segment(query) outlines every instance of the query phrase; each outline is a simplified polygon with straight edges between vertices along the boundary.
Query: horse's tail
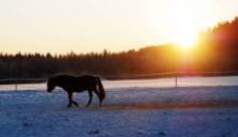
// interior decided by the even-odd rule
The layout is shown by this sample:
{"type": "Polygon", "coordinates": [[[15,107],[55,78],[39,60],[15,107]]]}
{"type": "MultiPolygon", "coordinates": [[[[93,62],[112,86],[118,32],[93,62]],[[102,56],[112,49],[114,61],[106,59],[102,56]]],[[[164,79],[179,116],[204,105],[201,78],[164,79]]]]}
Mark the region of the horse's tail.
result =
{"type": "Polygon", "coordinates": [[[105,92],[103,85],[100,78],[98,77],[96,77],[97,81],[96,79],[97,83],[97,84],[99,88],[99,92],[100,106],[101,104],[105,98],[106,95],[105,92]]]}

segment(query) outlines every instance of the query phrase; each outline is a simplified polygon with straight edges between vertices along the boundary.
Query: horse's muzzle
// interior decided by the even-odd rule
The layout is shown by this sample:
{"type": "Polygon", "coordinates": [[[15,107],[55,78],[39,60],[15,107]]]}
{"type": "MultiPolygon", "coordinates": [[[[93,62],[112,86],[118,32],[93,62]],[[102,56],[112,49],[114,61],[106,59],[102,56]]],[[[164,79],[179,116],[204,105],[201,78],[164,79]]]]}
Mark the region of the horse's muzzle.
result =
{"type": "Polygon", "coordinates": [[[49,93],[53,91],[49,89],[47,89],[47,93],[48,91],[49,93]]]}

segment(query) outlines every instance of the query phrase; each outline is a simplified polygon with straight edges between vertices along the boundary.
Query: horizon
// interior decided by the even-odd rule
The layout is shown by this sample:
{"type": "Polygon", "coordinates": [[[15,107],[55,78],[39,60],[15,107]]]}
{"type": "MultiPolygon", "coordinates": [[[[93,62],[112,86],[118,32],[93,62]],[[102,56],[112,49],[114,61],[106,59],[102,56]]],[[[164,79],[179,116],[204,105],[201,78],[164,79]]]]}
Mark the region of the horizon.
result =
{"type": "Polygon", "coordinates": [[[37,52],[21,52],[21,51],[13,53],[1,52],[0,53],[2,55],[11,55],[15,56],[19,54],[24,55],[29,55],[27,54],[32,55],[37,54],[47,56],[45,55],[49,54],[53,56],[57,56],[59,55],[66,56],[72,54],[79,55],[96,54],[104,54],[104,52],[110,53],[112,54],[116,54],[126,52],[134,51],[138,51],[144,48],[154,47],[167,46],[175,46],[177,45],[167,44],[163,44],[159,45],[147,45],[140,47],[136,49],[133,48],[125,50],[117,51],[112,51],[105,49],[104,49],[101,51],[97,51],[81,52],[77,52],[71,51],[62,53],[58,53],[44,52],[45,53],[37,52]]]}
{"type": "Polygon", "coordinates": [[[93,1],[73,0],[68,2],[61,0],[44,0],[40,1],[24,0],[20,2],[16,0],[0,1],[0,20],[2,24],[0,27],[1,31],[0,36],[1,53],[13,54],[22,53],[39,53],[44,54],[51,53],[52,55],[59,54],[65,55],[72,52],[78,54],[97,53],[101,53],[106,50],[112,53],[133,50],[137,50],[144,47],[156,45],[163,45],[169,43],[174,43],[177,45],[184,46],[193,44],[197,38],[200,32],[217,25],[218,23],[231,20],[237,16],[238,10],[235,5],[237,5],[238,1],[232,0],[228,2],[224,0],[205,0],[197,1],[181,0],[177,1],[167,0],[151,0],[147,1],[141,0],[121,1],[111,0],[93,1]]]}

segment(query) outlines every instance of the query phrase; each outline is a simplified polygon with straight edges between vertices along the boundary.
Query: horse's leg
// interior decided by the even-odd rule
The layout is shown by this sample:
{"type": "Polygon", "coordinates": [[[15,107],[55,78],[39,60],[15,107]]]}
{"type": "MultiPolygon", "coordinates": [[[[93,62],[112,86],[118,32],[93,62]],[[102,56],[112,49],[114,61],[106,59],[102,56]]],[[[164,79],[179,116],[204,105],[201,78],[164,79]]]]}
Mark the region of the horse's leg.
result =
{"type": "Polygon", "coordinates": [[[92,90],[88,90],[89,98],[88,102],[86,106],[87,107],[89,107],[90,103],[91,105],[93,95],[92,90]]]}
{"type": "Polygon", "coordinates": [[[97,89],[94,90],[94,91],[98,97],[99,101],[100,101],[100,105],[98,106],[102,106],[102,101],[101,101],[99,93],[97,89]]]}
{"type": "Polygon", "coordinates": [[[77,108],[79,106],[77,102],[72,100],[72,102],[77,108]]]}
{"type": "Polygon", "coordinates": [[[75,106],[79,106],[77,105],[79,104],[72,99],[73,95],[73,92],[68,92],[68,96],[69,104],[66,106],[71,107],[72,106],[72,102],[75,106]]]}
{"type": "Polygon", "coordinates": [[[70,92],[66,92],[68,93],[68,99],[69,103],[68,103],[67,107],[71,107],[72,105],[72,94],[74,93],[70,92]]]}

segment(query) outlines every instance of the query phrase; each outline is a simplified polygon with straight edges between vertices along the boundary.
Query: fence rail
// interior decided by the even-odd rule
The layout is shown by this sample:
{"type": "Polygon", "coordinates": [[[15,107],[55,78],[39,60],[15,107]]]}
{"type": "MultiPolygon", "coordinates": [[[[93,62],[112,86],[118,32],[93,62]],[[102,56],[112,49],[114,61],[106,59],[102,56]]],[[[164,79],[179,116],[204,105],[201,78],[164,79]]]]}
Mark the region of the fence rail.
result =
{"type": "Polygon", "coordinates": [[[126,79],[147,79],[160,78],[173,77],[177,77],[192,76],[190,77],[197,76],[202,76],[206,77],[219,76],[236,76],[238,75],[238,71],[231,71],[227,72],[179,72],[163,73],[156,73],[152,74],[138,75],[116,76],[105,76],[104,78],[109,80],[126,79]]]}
{"type": "MultiPolygon", "coordinates": [[[[170,78],[176,77],[174,78],[178,77],[191,76],[189,77],[200,76],[208,77],[217,76],[236,76],[238,75],[238,71],[230,71],[228,72],[180,72],[162,73],[145,74],[139,75],[135,75],[117,76],[102,76],[102,78],[109,80],[115,80],[132,79],[148,79],[161,78],[172,77],[170,78]]],[[[45,78],[11,78],[7,79],[0,79],[0,84],[24,84],[42,83],[47,81],[47,79],[45,78]]]]}
{"type": "Polygon", "coordinates": [[[0,79],[0,84],[23,84],[38,83],[42,83],[46,81],[46,79],[20,79],[14,78],[12,79],[0,79]]]}

